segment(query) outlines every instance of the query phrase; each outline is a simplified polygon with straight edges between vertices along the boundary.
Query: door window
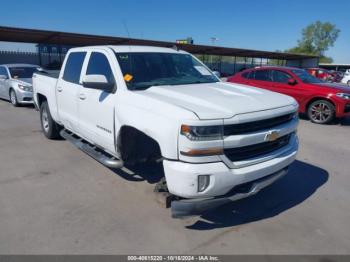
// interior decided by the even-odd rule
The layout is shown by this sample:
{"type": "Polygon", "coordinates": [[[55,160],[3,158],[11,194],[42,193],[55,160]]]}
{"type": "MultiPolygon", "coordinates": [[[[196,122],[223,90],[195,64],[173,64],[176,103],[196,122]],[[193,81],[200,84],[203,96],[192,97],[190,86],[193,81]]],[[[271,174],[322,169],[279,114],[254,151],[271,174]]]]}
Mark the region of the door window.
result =
{"type": "Polygon", "coordinates": [[[85,58],[86,52],[73,52],[71,53],[70,53],[65,66],[63,77],[64,80],[72,83],[79,84],[79,81],[83,64],[85,58]]]}
{"type": "Polygon", "coordinates": [[[283,83],[287,84],[289,79],[293,78],[288,74],[284,72],[277,70],[273,70],[272,77],[273,75],[273,80],[274,82],[283,83]]]}
{"type": "Polygon", "coordinates": [[[243,78],[247,79],[251,79],[252,77],[253,75],[254,77],[254,71],[247,71],[249,72],[244,72],[242,75],[243,78]]]}
{"type": "Polygon", "coordinates": [[[264,81],[272,81],[271,76],[271,70],[256,70],[255,73],[254,78],[255,80],[264,81]]]}
{"type": "Polygon", "coordinates": [[[97,52],[92,52],[88,65],[86,73],[86,75],[104,75],[110,84],[115,82],[111,67],[107,58],[104,54],[97,52]]]}

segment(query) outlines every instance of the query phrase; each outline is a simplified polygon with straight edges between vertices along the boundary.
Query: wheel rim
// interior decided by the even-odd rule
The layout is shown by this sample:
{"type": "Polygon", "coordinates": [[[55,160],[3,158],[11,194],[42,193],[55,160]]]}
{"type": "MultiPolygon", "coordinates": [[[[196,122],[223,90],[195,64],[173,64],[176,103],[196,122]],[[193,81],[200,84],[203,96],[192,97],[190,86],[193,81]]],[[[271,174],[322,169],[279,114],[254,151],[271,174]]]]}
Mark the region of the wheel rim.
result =
{"type": "Polygon", "coordinates": [[[322,102],[314,104],[311,108],[311,116],[314,121],[319,122],[325,122],[331,118],[332,114],[331,108],[325,103],[322,102]]]}
{"type": "Polygon", "coordinates": [[[12,104],[15,105],[17,101],[16,102],[16,97],[13,90],[12,92],[11,90],[10,95],[10,99],[12,104]]]}
{"type": "Polygon", "coordinates": [[[49,131],[49,124],[47,111],[44,109],[42,112],[42,118],[41,116],[42,124],[43,128],[46,133],[49,131]]]}

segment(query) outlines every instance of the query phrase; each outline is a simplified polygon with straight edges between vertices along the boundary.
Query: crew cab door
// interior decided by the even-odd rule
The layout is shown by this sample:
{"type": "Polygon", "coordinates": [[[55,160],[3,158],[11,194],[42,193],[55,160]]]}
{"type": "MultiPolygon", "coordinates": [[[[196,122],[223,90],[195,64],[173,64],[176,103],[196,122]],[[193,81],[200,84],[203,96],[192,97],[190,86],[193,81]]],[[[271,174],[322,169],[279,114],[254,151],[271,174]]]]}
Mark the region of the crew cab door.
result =
{"type": "MultiPolygon", "coordinates": [[[[107,90],[91,88],[83,85],[79,87],[78,101],[79,105],[79,131],[82,136],[92,143],[97,145],[110,152],[115,152],[115,139],[114,134],[115,126],[115,112],[116,90],[106,89],[107,90]]],[[[113,61],[108,58],[114,54],[107,55],[109,54],[104,50],[94,50],[88,54],[88,60],[82,74],[84,79],[85,75],[104,75],[111,85],[115,86],[115,80],[112,69],[113,61]]]]}
{"type": "Polygon", "coordinates": [[[69,53],[65,64],[63,74],[62,72],[60,76],[56,86],[56,95],[58,110],[59,118],[63,125],[68,129],[76,133],[79,133],[78,126],[79,122],[78,99],[79,89],[81,86],[81,73],[84,62],[86,56],[86,52],[72,52],[69,53]]]}

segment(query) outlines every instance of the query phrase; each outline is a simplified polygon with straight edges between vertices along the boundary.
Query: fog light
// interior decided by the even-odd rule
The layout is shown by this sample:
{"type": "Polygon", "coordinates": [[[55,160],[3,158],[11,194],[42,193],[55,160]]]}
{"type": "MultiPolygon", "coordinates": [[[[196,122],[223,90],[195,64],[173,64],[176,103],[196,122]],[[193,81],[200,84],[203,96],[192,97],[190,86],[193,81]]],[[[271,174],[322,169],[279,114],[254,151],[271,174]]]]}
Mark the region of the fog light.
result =
{"type": "Polygon", "coordinates": [[[198,192],[202,192],[209,186],[210,180],[210,176],[208,175],[199,175],[198,178],[198,192]]]}

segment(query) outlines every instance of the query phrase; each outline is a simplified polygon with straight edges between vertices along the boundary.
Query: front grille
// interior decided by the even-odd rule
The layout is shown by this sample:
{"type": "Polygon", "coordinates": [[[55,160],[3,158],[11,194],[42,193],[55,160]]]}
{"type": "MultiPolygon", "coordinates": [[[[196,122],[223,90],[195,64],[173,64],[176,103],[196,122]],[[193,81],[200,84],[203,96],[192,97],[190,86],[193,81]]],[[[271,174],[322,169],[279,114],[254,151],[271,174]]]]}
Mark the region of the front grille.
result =
{"type": "Polygon", "coordinates": [[[278,117],[267,119],[251,122],[238,124],[226,125],[224,127],[224,135],[226,136],[242,134],[257,131],[266,129],[279,125],[283,124],[292,120],[295,114],[296,113],[290,113],[292,114],[283,115],[278,117]]]}
{"type": "Polygon", "coordinates": [[[266,154],[279,149],[287,145],[289,142],[291,135],[292,134],[289,134],[282,137],[281,137],[274,141],[261,143],[242,147],[224,149],[224,154],[225,154],[227,158],[229,158],[232,162],[245,160],[266,154]]]}

